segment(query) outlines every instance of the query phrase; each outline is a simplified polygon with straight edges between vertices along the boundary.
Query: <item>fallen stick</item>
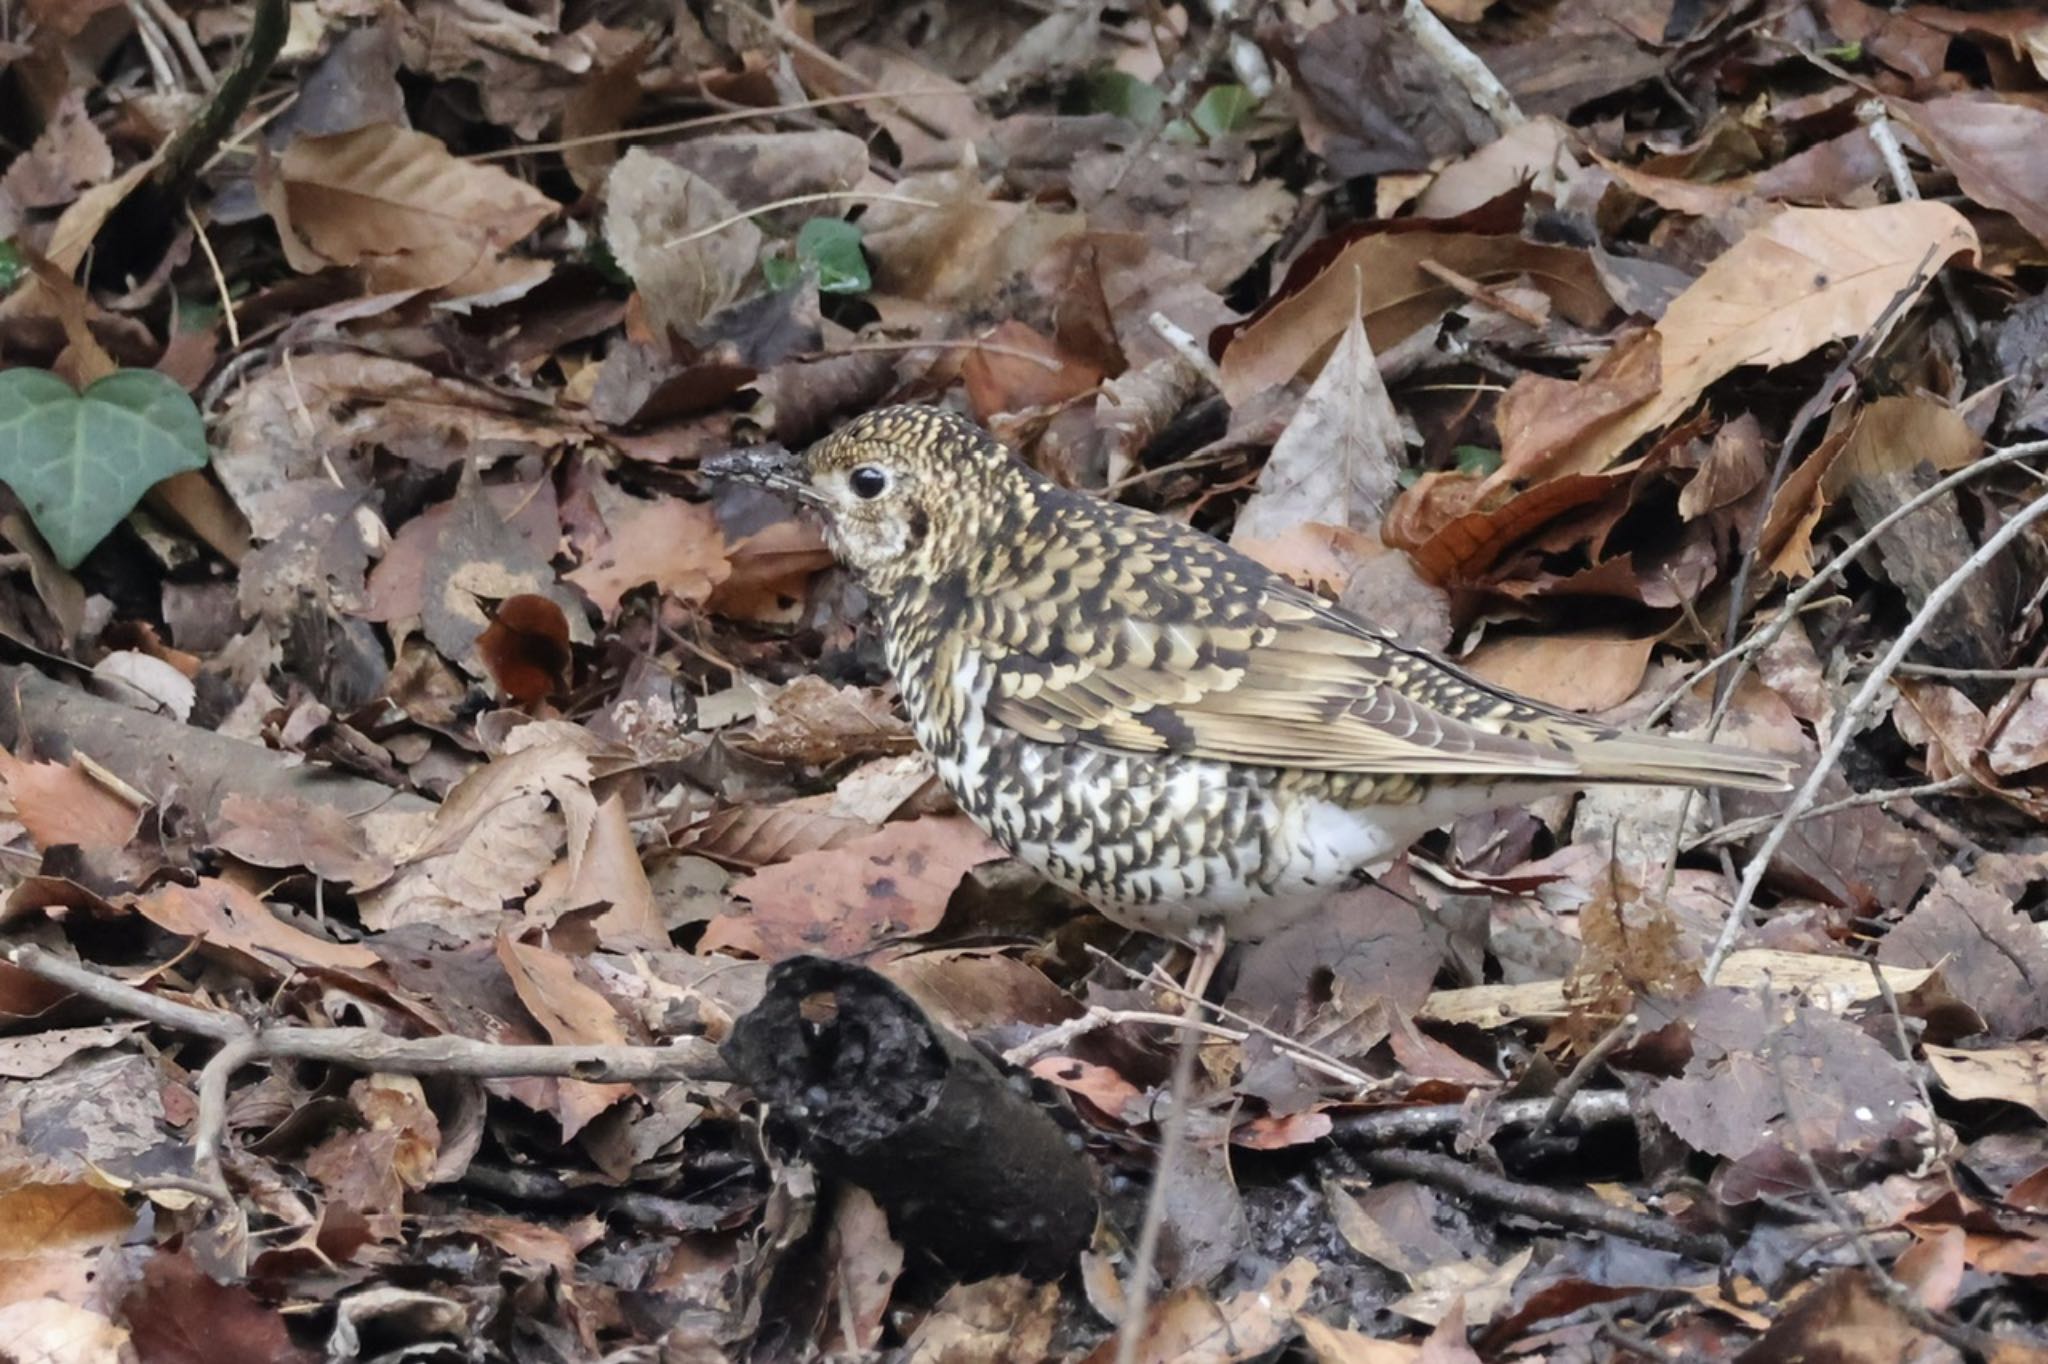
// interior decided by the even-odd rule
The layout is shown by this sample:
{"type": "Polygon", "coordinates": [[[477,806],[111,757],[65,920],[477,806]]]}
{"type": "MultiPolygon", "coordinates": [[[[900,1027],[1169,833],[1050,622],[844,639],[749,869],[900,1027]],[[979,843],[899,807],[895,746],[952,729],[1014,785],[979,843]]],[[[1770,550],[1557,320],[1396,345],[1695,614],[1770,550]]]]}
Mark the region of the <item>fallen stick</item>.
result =
{"type": "Polygon", "coordinates": [[[1483,1202],[1558,1225],[1598,1231],[1714,1264],[1727,1259],[1729,1248],[1719,1237],[1683,1230],[1665,1218],[1616,1207],[1588,1194],[1522,1183],[1484,1171],[1454,1157],[1419,1151],[1391,1149],[1356,1152],[1353,1158],[1370,1171],[1437,1184],[1483,1202]]]}

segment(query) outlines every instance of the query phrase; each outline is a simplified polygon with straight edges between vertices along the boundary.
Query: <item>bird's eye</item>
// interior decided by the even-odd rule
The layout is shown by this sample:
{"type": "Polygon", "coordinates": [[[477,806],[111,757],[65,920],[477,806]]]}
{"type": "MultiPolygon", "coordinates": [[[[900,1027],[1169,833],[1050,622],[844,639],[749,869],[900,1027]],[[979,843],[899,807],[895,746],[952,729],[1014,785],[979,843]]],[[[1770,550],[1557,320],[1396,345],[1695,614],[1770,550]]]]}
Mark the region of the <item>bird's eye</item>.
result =
{"type": "Polygon", "coordinates": [[[849,476],[849,485],[855,495],[865,500],[880,496],[888,488],[889,478],[885,470],[874,466],[861,466],[853,470],[849,476]]]}

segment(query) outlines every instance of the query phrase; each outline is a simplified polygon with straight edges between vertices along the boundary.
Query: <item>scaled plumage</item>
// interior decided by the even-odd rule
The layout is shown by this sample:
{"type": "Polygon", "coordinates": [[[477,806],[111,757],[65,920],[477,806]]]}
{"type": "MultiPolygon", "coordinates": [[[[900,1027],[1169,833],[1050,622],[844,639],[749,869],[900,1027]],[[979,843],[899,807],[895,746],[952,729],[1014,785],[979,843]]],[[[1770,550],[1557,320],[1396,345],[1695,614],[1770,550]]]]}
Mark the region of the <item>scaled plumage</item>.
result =
{"type": "Polygon", "coordinates": [[[1416,837],[1458,816],[1600,781],[1784,789],[1789,763],[1741,749],[1628,733],[1509,694],[1319,599],[1217,541],[1175,521],[1060,487],[1013,460],[998,442],[964,419],[937,409],[897,407],[862,416],[801,454],[746,452],[724,457],[706,471],[782,489],[821,512],[832,548],[871,592],[912,725],[962,808],[1016,856],[1127,924],[1180,936],[1212,921],[1232,936],[1260,936],[1301,914],[1355,873],[1383,865],[1416,837]]]}

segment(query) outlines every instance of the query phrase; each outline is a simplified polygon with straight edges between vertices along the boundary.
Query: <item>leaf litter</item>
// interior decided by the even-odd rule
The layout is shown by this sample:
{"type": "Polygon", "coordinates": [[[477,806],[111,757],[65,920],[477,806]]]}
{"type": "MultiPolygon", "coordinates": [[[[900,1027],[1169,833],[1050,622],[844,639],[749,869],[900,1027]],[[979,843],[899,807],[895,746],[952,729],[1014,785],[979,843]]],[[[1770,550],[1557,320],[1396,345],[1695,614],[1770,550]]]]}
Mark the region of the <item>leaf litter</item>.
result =
{"type": "Polygon", "coordinates": [[[1200,1037],[1189,1154],[1166,1191],[1159,1291],[1130,1336],[1136,1359],[1591,1357],[2036,1357],[2048,1179],[2047,683],[2038,532],[1984,562],[1978,548],[2032,505],[2040,460],[1988,457],[2041,431],[2048,29],[2027,10],[1861,4],[1209,5],[1141,11],[982,6],[524,10],[437,1],[289,6],[289,40],[169,211],[115,251],[111,229],[274,0],[202,0],[181,7],[29,4],[0,55],[20,76],[0,197],[11,293],[0,307],[22,443],[64,458],[0,491],[1,838],[0,1341],[32,1359],[546,1358],[1109,1360],[1169,1092],[1171,956],[1035,884],[954,810],[903,724],[861,595],[790,508],[697,478],[698,459],[738,443],[801,443],[885,400],[952,402],[1062,483],[1183,518],[1500,685],[1623,724],[1651,717],[1813,761],[1839,725],[1853,735],[1725,936],[1738,880],[1788,800],[1605,792],[1462,821],[1309,923],[1241,951],[1200,1037]],[[633,1074],[232,1053],[234,1028],[623,1056],[720,1044],[763,999],[773,962],[857,959],[1014,1074],[1084,1155],[1102,1224],[1062,1277],[958,1279],[863,1189],[812,1167],[799,1128],[715,1065],[633,1074]],[[95,502],[59,476],[103,461],[83,384],[118,367],[197,401],[207,430],[162,434],[148,477],[207,467],[95,502]],[[1848,703],[1892,638],[1937,596],[1948,602],[1866,710],[1848,703]]]}

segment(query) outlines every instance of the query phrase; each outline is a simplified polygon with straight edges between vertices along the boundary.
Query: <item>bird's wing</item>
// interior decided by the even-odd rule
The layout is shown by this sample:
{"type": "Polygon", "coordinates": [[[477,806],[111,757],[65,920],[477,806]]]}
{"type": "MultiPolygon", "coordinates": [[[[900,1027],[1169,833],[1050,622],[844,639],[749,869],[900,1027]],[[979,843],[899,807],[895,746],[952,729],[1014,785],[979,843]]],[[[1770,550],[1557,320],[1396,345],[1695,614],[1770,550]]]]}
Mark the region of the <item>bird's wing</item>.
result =
{"type": "Polygon", "coordinates": [[[978,653],[995,668],[987,704],[992,718],[1031,737],[1140,753],[1178,753],[1241,764],[1289,766],[1337,772],[1571,777],[1584,771],[1569,742],[1605,733],[1598,726],[1518,700],[1394,640],[1237,555],[1178,526],[1096,522],[1052,562],[978,602],[978,653]]]}

